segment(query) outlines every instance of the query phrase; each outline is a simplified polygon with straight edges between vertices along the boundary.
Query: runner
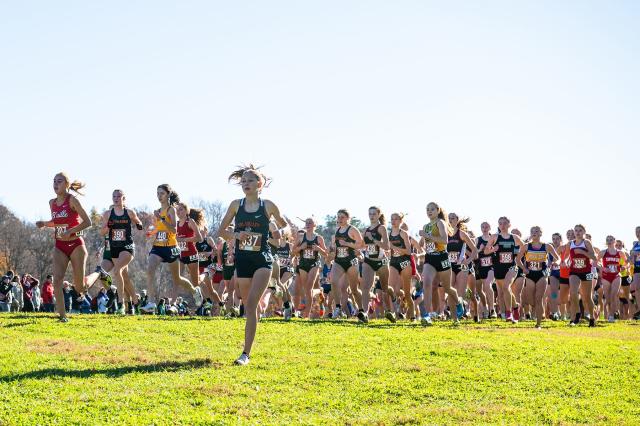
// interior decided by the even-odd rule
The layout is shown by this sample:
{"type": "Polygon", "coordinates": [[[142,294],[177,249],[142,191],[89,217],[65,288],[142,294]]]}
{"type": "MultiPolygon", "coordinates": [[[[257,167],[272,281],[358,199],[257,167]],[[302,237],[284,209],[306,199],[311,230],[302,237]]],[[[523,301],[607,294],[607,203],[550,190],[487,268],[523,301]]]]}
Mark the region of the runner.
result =
{"type": "Polygon", "coordinates": [[[579,297],[586,304],[585,309],[589,311],[589,327],[595,327],[595,317],[593,295],[593,281],[595,269],[592,265],[592,261],[598,261],[590,241],[585,239],[585,227],[579,223],[574,228],[575,239],[570,242],[570,255],[567,261],[570,268],[570,296],[572,321],[568,324],[573,327],[579,323],[581,315],[579,309],[579,297]]]}
{"type": "Polygon", "coordinates": [[[133,239],[132,229],[134,225],[139,231],[143,229],[141,221],[133,210],[126,208],[125,203],[126,196],[122,190],[118,189],[113,191],[112,198],[113,203],[112,208],[103,214],[103,228],[101,233],[107,238],[107,242],[109,249],[108,254],[113,267],[110,271],[116,285],[118,298],[117,303],[117,314],[125,315],[124,299],[125,295],[129,296],[130,302],[136,306],[139,302],[136,296],[135,289],[128,275],[128,266],[133,259],[135,246],[133,239]]]}
{"type": "MultiPolygon", "coordinates": [[[[364,248],[364,242],[360,233],[357,229],[349,224],[350,214],[346,209],[340,209],[337,214],[337,229],[333,238],[332,246],[335,247],[335,258],[332,269],[332,287],[336,304],[332,318],[337,319],[343,314],[352,315],[347,308],[348,296],[347,286],[350,289],[355,302],[361,299],[361,292],[359,288],[359,263],[355,251],[364,248]],[[346,280],[342,281],[343,276],[346,276],[346,280]]],[[[357,304],[354,308],[358,309],[357,304]]]]}
{"type": "Polygon", "coordinates": [[[559,257],[556,251],[552,245],[540,242],[542,231],[539,226],[535,226],[530,229],[531,235],[531,241],[520,250],[517,259],[518,266],[525,272],[525,283],[523,295],[528,304],[535,306],[536,328],[540,329],[542,320],[544,316],[544,310],[543,301],[548,283],[548,260],[550,255],[554,262],[559,262],[559,257]],[[524,258],[525,263],[521,262],[524,258]]]}
{"type": "Polygon", "coordinates": [[[393,213],[391,216],[392,229],[389,235],[389,241],[391,249],[390,271],[389,280],[397,294],[403,299],[403,305],[405,305],[408,318],[413,322],[416,321],[415,313],[416,311],[412,296],[411,285],[411,281],[413,274],[411,266],[411,242],[408,233],[400,227],[403,224],[404,214],[400,213],[393,213]]]}
{"type": "Polygon", "coordinates": [[[89,217],[76,196],[72,195],[69,191],[82,195],[79,191],[84,188],[84,184],[77,181],[72,182],[63,171],[54,176],[53,187],[56,197],[49,201],[52,218],[50,221],[39,221],[35,223],[38,228],[48,227],[55,228],[55,243],[53,255],[53,282],[56,300],[56,309],[62,322],[68,322],[64,303],[63,280],[70,262],[73,270],[73,285],[79,295],[86,291],[85,280],[85,268],[87,256],[87,251],[82,237],[83,231],[91,226],[91,221],[89,217]]]}
{"type": "MultiPolygon", "coordinates": [[[[453,235],[449,237],[447,245],[447,250],[450,263],[451,263],[453,284],[458,294],[465,294],[467,289],[469,270],[471,269],[474,273],[472,263],[478,256],[477,248],[467,233],[467,224],[470,219],[466,218],[460,219],[457,214],[452,212],[448,216],[449,222],[455,231],[453,235]],[[471,250],[471,255],[467,257],[467,249],[471,250]]],[[[476,323],[479,319],[476,312],[475,321],[476,323]]],[[[475,297],[472,301],[475,302],[475,297]]]]}
{"type": "Polygon", "coordinates": [[[178,245],[177,234],[176,207],[180,202],[178,194],[167,184],[162,184],[157,187],[157,196],[161,205],[160,209],[154,211],[155,223],[152,232],[148,235],[154,238],[153,246],[148,258],[147,279],[147,284],[150,300],[154,299],[157,295],[155,293],[155,277],[157,269],[161,263],[167,263],[171,274],[174,285],[178,285],[190,291],[193,295],[196,306],[202,305],[203,301],[202,293],[199,287],[194,286],[190,281],[180,275],[180,262],[175,262],[180,258],[181,251],[178,245]]]}
{"type": "Polygon", "coordinates": [[[393,323],[397,321],[392,309],[392,299],[393,289],[389,287],[389,260],[386,254],[390,247],[385,217],[382,213],[379,207],[371,206],[368,212],[370,221],[370,225],[365,230],[363,239],[366,245],[365,256],[362,268],[362,304],[358,316],[364,323],[368,320],[365,315],[364,311],[369,306],[371,288],[379,283],[381,293],[380,297],[384,308],[384,314],[387,319],[393,323]]]}
{"type": "MultiPolygon", "coordinates": [[[[327,256],[327,250],[323,237],[316,233],[316,223],[314,218],[307,218],[305,221],[305,230],[298,234],[293,253],[300,258],[298,266],[298,274],[297,283],[299,284],[297,289],[298,293],[303,295],[305,302],[305,309],[302,314],[304,318],[309,318],[311,310],[311,304],[307,302],[312,299],[314,284],[318,277],[321,265],[320,259],[320,255],[327,256]]],[[[285,304],[285,319],[290,318],[290,308],[287,301],[285,304]]]]}
{"type": "Polygon", "coordinates": [[[598,261],[602,263],[602,277],[603,290],[606,306],[605,311],[609,322],[615,322],[616,314],[619,314],[619,294],[622,282],[621,273],[622,266],[626,261],[626,255],[615,247],[616,241],[613,236],[607,236],[606,239],[607,248],[599,252],[598,261]]]}
{"type": "Polygon", "coordinates": [[[281,238],[288,230],[288,225],[281,215],[277,206],[272,201],[260,199],[260,193],[268,182],[267,178],[253,164],[233,172],[229,177],[229,181],[235,181],[240,185],[245,195],[243,199],[234,200],[230,205],[220,225],[219,237],[236,240],[235,255],[236,279],[243,303],[246,317],[244,349],[239,358],[235,361],[235,365],[248,365],[259,318],[258,304],[268,285],[272,270],[273,257],[269,251],[267,241],[270,235],[269,228],[270,219],[274,218],[275,224],[282,228],[270,233],[273,238],[281,238]],[[236,224],[233,234],[226,230],[233,220],[236,224]]]}
{"type": "MultiPolygon", "coordinates": [[[[423,228],[420,232],[420,236],[424,238],[426,246],[425,264],[423,268],[423,290],[425,301],[427,307],[431,306],[432,298],[432,288],[434,284],[440,282],[443,288],[445,293],[449,296],[447,300],[451,310],[451,317],[454,325],[459,324],[459,318],[464,312],[462,300],[454,288],[452,288],[452,277],[451,266],[446,249],[449,236],[453,234],[454,230],[448,222],[448,218],[445,214],[444,210],[434,202],[430,202],[426,208],[427,215],[430,220],[423,228]]],[[[423,318],[423,323],[431,323],[430,314],[427,312],[423,318]]]]}

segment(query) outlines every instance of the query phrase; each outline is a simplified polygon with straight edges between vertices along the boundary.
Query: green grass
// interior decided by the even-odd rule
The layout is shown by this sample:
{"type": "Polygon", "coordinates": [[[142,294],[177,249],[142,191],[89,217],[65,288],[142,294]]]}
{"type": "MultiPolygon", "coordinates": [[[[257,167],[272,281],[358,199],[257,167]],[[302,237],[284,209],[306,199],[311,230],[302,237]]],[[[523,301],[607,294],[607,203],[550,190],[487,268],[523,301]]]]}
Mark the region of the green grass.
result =
{"type": "Polygon", "coordinates": [[[244,320],[74,315],[68,324],[59,324],[49,315],[1,315],[0,320],[0,424],[272,424],[468,424],[485,423],[518,424],[637,424],[640,420],[640,325],[636,323],[599,324],[598,328],[569,328],[563,323],[546,322],[544,330],[536,331],[530,322],[511,326],[504,323],[464,324],[456,329],[444,322],[428,328],[406,324],[392,326],[380,321],[364,327],[350,322],[261,321],[250,366],[242,368],[230,365],[241,351],[244,320]]]}

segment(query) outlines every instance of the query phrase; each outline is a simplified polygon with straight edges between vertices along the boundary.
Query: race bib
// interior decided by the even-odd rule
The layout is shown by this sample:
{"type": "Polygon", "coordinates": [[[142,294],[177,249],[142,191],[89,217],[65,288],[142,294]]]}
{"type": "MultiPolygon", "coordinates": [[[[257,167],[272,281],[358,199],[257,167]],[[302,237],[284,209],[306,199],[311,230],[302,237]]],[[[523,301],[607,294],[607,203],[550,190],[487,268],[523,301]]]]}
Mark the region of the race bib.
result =
{"type": "Polygon", "coordinates": [[[339,258],[343,258],[348,257],[348,248],[346,247],[337,247],[337,249],[336,256],[339,258]]]}
{"type": "Polygon", "coordinates": [[[402,256],[401,252],[395,248],[393,248],[392,251],[392,256],[394,257],[398,257],[402,256]]]}
{"type": "Polygon", "coordinates": [[[609,264],[608,267],[608,272],[613,273],[617,273],[618,271],[617,265],[613,264],[609,264]]]}
{"type": "Polygon", "coordinates": [[[559,265],[554,263],[551,268],[553,270],[560,270],[560,266],[559,265]]]}
{"type": "Polygon", "coordinates": [[[181,252],[187,251],[187,243],[183,241],[179,241],[181,242],[178,242],[178,246],[181,252]]]}
{"type": "Polygon", "coordinates": [[[586,263],[584,258],[574,258],[573,261],[573,267],[577,269],[581,269],[586,267],[586,263]]]}
{"type": "Polygon", "coordinates": [[[481,258],[480,259],[480,265],[483,267],[488,267],[492,266],[492,257],[483,257],[481,258]]]}
{"type": "Polygon", "coordinates": [[[250,235],[245,239],[240,242],[240,250],[246,251],[257,252],[261,251],[262,241],[262,235],[258,233],[247,233],[250,235]]]}
{"type": "Polygon", "coordinates": [[[378,246],[374,244],[371,244],[367,245],[367,251],[370,256],[374,256],[378,254],[378,246]]]}
{"type": "Polygon", "coordinates": [[[199,252],[198,255],[198,259],[200,262],[204,262],[208,260],[208,256],[207,254],[203,252],[199,252]]]}
{"type": "Polygon", "coordinates": [[[542,270],[542,266],[540,262],[534,261],[530,262],[529,263],[529,267],[528,269],[532,271],[540,271],[542,270]]]}
{"type": "Polygon", "coordinates": [[[444,269],[449,268],[451,265],[450,261],[447,259],[442,261],[441,262],[441,267],[444,269]]]}
{"type": "Polygon", "coordinates": [[[56,225],[55,228],[55,238],[61,238],[63,234],[67,231],[67,225],[56,225]]]}
{"type": "Polygon", "coordinates": [[[426,245],[425,249],[427,253],[432,253],[436,251],[436,247],[434,242],[427,242],[426,245]]]}
{"type": "Polygon", "coordinates": [[[158,231],[156,234],[156,242],[160,242],[162,243],[167,241],[168,240],[168,236],[166,231],[158,231]]]}
{"type": "Polygon", "coordinates": [[[303,258],[306,259],[315,259],[315,251],[311,249],[305,249],[303,252],[303,258]]]}
{"type": "Polygon", "coordinates": [[[459,254],[458,252],[450,252],[449,251],[448,256],[450,263],[456,263],[458,262],[458,258],[459,254]]]}
{"type": "Polygon", "coordinates": [[[399,264],[401,269],[403,270],[410,266],[410,261],[406,260],[408,261],[404,261],[399,264]]]}
{"type": "Polygon", "coordinates": [[[287,258],[279,257],[278,260],[279,265],[282,267],[289,267],[291,263],[289,258],[287,258]]]}
{"type": "Polygon", "coordinates": [[[500,263],[512,263],[513,261],[513,254],[509,252],[501,252],[499,255],[499,259],[500,263]]]}
{"type": "Polygon", "coordinates": [[[126,241],[126,231],[123,229],[112,229],[111,232],[111,240],[117,242],[122,242],[126,241]]]}

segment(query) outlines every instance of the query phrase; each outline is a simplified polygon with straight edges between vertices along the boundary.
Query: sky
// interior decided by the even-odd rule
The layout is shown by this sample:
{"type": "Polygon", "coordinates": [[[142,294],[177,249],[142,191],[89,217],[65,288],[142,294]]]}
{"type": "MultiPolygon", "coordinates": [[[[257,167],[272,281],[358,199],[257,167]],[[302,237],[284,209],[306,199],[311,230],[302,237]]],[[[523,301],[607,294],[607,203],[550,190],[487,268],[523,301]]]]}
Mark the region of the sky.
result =
{"type": "Polygon", "coordinates": [[[131,206],[156,206],[156,185],[169,182],[183,199],[219,200],[226,204],[243,193],[226,179],[238,164],[254,162],[274,181],[263,193],[291,217],[324,216],[346,206],[356,217],[366,219],[368,206],[379,205],[385,213],[402,212],[414,232],[426,221],[425,206],[431,201],[470,219],[473,231],[485,220],[495,227],[498,217],[505,215],[526,234],[531,225],[543,226],[543,240],[582,222],[600,247],[609,233],[631,244],[640,206],[636,191],[640,150],[640,2],[564,1],[452,1],[364,1],[180,2],[146,1],[81,2],[0,2],[0,158],[4,159],[0,201],[26,220],[48,219],[53,175],[62,170],[87,184],[83,205],[101,210],[110,204],[112,189],[123,188],[131,206]]]}

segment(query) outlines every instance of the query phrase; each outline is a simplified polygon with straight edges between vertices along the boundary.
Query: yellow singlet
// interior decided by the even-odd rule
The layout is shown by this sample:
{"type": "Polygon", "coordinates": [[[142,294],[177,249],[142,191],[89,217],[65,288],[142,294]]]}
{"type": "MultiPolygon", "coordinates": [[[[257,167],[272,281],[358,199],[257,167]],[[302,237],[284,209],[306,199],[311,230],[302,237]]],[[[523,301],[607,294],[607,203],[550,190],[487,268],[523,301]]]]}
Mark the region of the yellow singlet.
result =
{"type": "MultiPolygon", "coordinates": [[[[169,247],[177,246],[176,232],[170,232],[166,224],[160,219],[156,218],[155,221],[155,226],[156,230],[155,239],[153,244],[154,246],[169,247]]],[[[163,212],[159,215],[167,221],[169,220],[168,212],[168,208],[163,212]]]]}
{"type": "MultiPolygon", "coordinates": [[[[432,241],[427,241],[427,252],[442,252],[446,251],[446,244],[442,243],[436,243],[432,241]]],[[[437,223],[434,224],[430,223],[425,225],[423,229],[425,233],[427,233],[434,237],[440,237],[439,230],[437,223]]]]}

